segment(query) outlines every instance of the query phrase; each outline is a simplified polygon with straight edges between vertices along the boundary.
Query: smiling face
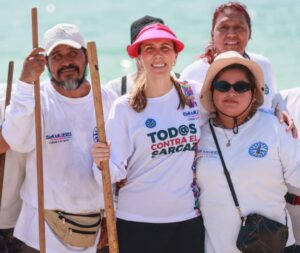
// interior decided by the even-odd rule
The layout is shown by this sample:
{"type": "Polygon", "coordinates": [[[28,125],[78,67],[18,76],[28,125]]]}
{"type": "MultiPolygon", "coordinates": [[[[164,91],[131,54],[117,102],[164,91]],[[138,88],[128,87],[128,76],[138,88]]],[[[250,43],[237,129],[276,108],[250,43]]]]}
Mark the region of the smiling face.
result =
{"type": "Polygon", "coordinates": [[[140,53],[138,58],[147,76],[148,75],[166,74],[170,75],[172,68],[176,61],[177,55],[174,44],[171,40],[165,39],[154,39],[143,42],[140,47],[140,53]]]}
{"type": "Polygon", "coordinates": [[[216,20],[215,25],[211,34],[214,45],[218,54],[227,51],[233,50],[243,54],[246,48],[248,41],[250,37],[250,31],[249,26],[245,17],[242,12],[232,8],[225,8],[218,16],[216,20]]]}
{"type": "Polygon", "coordinates": [[[56,46],[48,57],[48,68],[51,75],[52,81],[54,84],[64,88],[66,90],[73,90],[79,87],[83,81],[85,76],[85,71],[87,63],[86,55],[82,49],[78,49],[65,45],[56,46]]]}
{"type": "MultiPolygon", "coordinates": [[[[218,114],[220,118],[225,117],[223,113],[232,117],[239,116],[248,106],[250,111],[251,107],[249,107],[252,100],[252,91],[250,90],[242,93],[238,93],[231,87],[229,91],[223,92],[217,90],[213,90],[213,102],[218,111],[221,111],[222,113],[218,114]]],[[[239,69],[229,69],[222,72],[216,81],[225,81],[231,84],[238,83],[236,82],[242,81],[247,83],[251,83],[244,72],[239,69]]],[[[245,114],[247,115],[247,111],[245,114]]]]}

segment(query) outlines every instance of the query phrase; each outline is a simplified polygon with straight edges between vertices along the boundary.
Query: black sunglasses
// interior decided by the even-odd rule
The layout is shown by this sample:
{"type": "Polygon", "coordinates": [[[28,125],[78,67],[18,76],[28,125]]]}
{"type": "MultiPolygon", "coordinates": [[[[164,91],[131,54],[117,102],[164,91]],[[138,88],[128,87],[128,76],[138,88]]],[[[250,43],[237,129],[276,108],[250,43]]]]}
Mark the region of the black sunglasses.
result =
{"type": "Polygon", "coordinates": [[[239,93],[243,93],[248,91],[251,90],[251,84],[247,82],[243,81],[238,81],[233,84],[228,83],[230,82],[224,81],[214,81],[212,84],[213,89],[217,90],[221,92],[227,92],[232,88],[233,88],[235,92],[239,93]]]}

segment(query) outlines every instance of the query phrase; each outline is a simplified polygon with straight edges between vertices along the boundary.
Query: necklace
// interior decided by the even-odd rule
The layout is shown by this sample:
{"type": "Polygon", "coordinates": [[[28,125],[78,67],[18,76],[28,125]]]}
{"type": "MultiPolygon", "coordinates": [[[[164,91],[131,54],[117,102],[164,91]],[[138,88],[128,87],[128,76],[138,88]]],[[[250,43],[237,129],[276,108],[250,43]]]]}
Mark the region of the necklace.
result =
{"type": "Polygon", "coordinates": [[[231,142],[232,138],[236,135],[234,134],[229,138],[226,133],[225,129],[222,127],[224,134],[227,140],[226,147],[230,147],[231,146],[231,142]]]}
{"type": "MultiPolygon", "coordinates": [[[[213,121],[212,121],[214,125],[214,126],[221,127],[223,130],[225,136],[227,140],[226,147],[230,147],[231,145],[231,141],[236,134],[237,133],[232,133],[234,134],[230,137],[228,137],[228,134],[227,136],[225,128],[223,124],[218,122],[215,117],[214,119],[213,117],[213,121]]],[[[249,120],[250,116],[249,118],[248,117],[246,121],[249,120]]]]}

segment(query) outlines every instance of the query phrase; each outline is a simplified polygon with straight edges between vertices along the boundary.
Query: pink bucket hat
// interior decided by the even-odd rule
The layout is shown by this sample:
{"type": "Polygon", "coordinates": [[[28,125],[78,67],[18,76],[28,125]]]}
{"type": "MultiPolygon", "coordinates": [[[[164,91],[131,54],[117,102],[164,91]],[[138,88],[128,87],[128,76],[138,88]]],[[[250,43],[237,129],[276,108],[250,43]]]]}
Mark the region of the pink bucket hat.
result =
{"type": "Polygon", "coordinates": [[[127,48],[128,55],[132,58],[134,58],[138,57],[138,53],[139,47],[141,43],[147,40],[156,39],[168,39],[172,40],[175,44],[178,53],[182,51],[184,49],[184,45],[176,36],[170,28],[162,24],[152,24],[143,28],[139,33],[135,41],[130,45],[127,48]]]}

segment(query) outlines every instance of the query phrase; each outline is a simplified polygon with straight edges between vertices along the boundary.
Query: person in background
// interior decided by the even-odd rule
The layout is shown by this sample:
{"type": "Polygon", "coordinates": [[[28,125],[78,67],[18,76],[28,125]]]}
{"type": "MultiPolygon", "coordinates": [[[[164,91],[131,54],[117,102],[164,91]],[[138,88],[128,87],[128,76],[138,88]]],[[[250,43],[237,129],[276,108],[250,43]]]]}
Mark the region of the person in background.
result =
{"type": "MultiPolygon", "coordinates": [[[[34,82],[40,77],[46,66],[49,72],[50,78],[41,85],[41,111],[43,156],[45,227],[46,253],[73,253],[79,251],[83,253],[95,253],[97,249],[97,239],[99,235],[99,228],[102,217],[100,210],[104,208],[103,194],[101,185],[99,185],[101,173],[98,169],[93,170],[93,160],[91,154],[92,144],[98,140],[97,135],[94,105],[90,82],[86,78],[86,73],[88,60],[84,40],[77,26],[70,24],[58,24],[44,33],[44,49],[40,48],[33,49],[24,62],[22,71],[11,100],[11,104],[6,109],[5,120],[2,127],[2,141],[7,142],[7,147],[19,152],[26,153],[26,167],[25,178],[21,190],[22,206],[20,214],[15,227],[14,235],[25,243],[22,252],[29,253],[38,252],[39,248],[36,153],[34,111],[35,101],[33,96],[34,82]]],[[[104,88],[102,94],[104,118],[105,119],[116,96],[114,92],[104,88]]]]}
{"type": "MultiPolygon", "coordinates": [[[[13,236],[13,231],[18,217],[21,209],[22,202],[20,196],[20,189],[22,184],[24,180],[25,172],[26,156],[17,152],[11,150],[7,150],[5,157],[5,162],[3,184],[1,205],[0,208],[0,253],[21,253],[22,242],[13,236]]],[[[5,96],[6,93],[4,84],[0,84],[0,125],[2,125],[3,121],[4,112],[5,96]]]]}
{"type": "Polygon", "coordinates": [[[273,98],[276,91],[276,85],[274,75],[270,61],[265,57],[261,55],[252,53],[246,50],[249,41],[252,35],[252,29],[250,16],[245,5],[237,2],[230,2],[219,5],[215,10],[213,15],[211,33],[211,40],[205,49],[204,53],[200,55],[199,59],[184,69],[181,74],[181,80],[195,80],[203,84],[208,68],[218,54],[231,50],[238,52],[248,59],[255,61],[263,70],[265,82],[265,92],[264,90],[265,97],[263,107],[266,108],[271,108],[273,98]]]}
{"type": "Polygon", "coordinates": [[[184,48],[184,44],[180,41],[169,27],[161,24],[151,24],[142,29],[135,40],[127,49],[129,56],[138,60],[142,67],[142,71],[135,82],[131,93],[118,98],[113,105],[106,124],[107,139],[111,142],[110,146],[103,143],[96,143],[93,148],[93,156],[95,163],[99,166],[101,161],[110,159],[110,168],[113,181],[117,181],[126,178],[126,182],[119,192],[117,214],[117,224],[120,253],[203,253],[203,221],[199,212],[198,199],[199,190],[195,182],[194,163],[196,145],[199,139],[199,122],[204,121],[208,117],[200,117],[199,104],[199,85],[186,82],[180,83],[172,76],[171,72],[178,55],[184,48]]]}
{"type": "MultiPolygon", "coordinates": [[[[294,119],[295,125],[299,130],[300,126],[300,88],[299,87],[295,88],[283,90],[276,94],[274,101],[275,106],[278,104],[280,108],[287,111],[292,118],[294,119]]],[[[291,216],[292,221],[293,225],[293,229],[296,241],[296,246],[295,253],[300,253],[300,189],[292,186],[293,185],[288,184],[288,192],[286,196],[287,208],[291,216]]]]}
{"type": "Polygon", "coordinates": [[[198,152],[197,173],[197,179],[200,189],[200,205],[206,231],[205,238],[205,253],[236,253],[241,252],[236,248],[236,243],[241,224],[241,216],[246,216],[253,213],[257,213],[288,226],[289,230],[289,235],[284,253],[293,253],[295,243],[292,226],[289,215],[285,210],[286,206],[285,197],[287,190],[286,183],[300,188],[300,142],[293,139],[290,133],[286,132],[283,125],[278,123],[278,119],[271,114],[257,109],[263,104],[265,84],[262,70],[256,62],[245,58],[235,51],[228,51],[218,55],[210,66],[201,91],[201,102],[203,106],[211,115],[210,121],[201,127],[201,139],[198,152]],[[223,154],[224,161],[229,172],[239,204],[240,213],[235,205],[229,185],[226,179],[220,157],[220,152],[223,154]],[[218,151],[212,134],[214,131],[221,150],[218,151]]]}

